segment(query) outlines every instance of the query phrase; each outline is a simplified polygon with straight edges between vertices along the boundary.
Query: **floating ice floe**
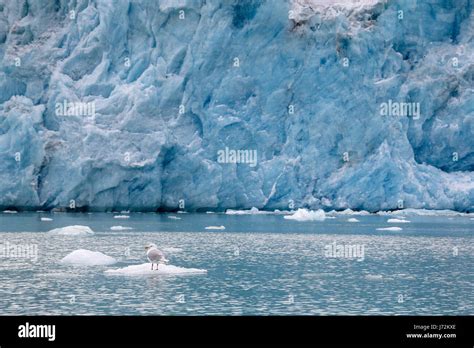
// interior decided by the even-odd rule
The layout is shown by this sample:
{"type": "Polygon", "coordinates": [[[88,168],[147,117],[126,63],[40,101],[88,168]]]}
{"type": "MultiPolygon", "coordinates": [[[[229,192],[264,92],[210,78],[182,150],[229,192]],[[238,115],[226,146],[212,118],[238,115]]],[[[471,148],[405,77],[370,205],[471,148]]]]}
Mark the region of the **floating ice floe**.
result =
{"type": "Polygon", "coordinates": [[[304,221],[322,221],[326,219],[326,216],[324,211],[320,209],[315,211],[307,210],[308,209],[303,209],[299,208],[293,215],[288,215],[284,216],[284,218],[289,220],[304,221]]]}
{"type": "MultiPolygon", "coordinates": [[[[225,212],[226,215],[279,215],[290,214],[291,212],[287,210],[283,210],[275,209],[274,211],[270,211],[260,210],[255,207],[250,208],[252,209],[246,210],[241,210],[227,209],[225,212]]],[[[213,212],[209,212],[207,213],[211,213],[213,212]]]]}
{"type": "Polygon", "coordinates": [[[346,221],[351,222],[359,222],[359,220],[355,218],[350,218],[346,221]]]}
{"type": "Polygon", "coordinates": [[[380,211],[375,214],[384,216],[389,215],[401,215],[401,214],[405,215],[428,216],[473,216],[474,213],[466,213],[450,210],[437,210],[421,209],[407,208],[407,209],[392,211],[380,211]]]}
{"type": "Polygon", "coordinates": [[[371,213],[367,211],[363,210],[359,211],[354,211],[350,209],[346,209],[342,211],[338,211],[332,210],[325,215],[359,215],[363,216],[367,215],[371,215],[371,213]]]}
{"type": "Polygon", "coordinates": [[[133,265],[122,268],[116,269],[106,270],[105,273],[111,275],[122,275],[126,276],[143,275],[183,275],[202,274],[206,274],[208,270],[191,268],[186,268],[170,265],[160,264],[158,270],[154,269],[152,271],[150,263],[143,263],[145,264],[133,265]]]}
{"type": "Polygon", "coordinates": [[[271,214],[271,212],[261,211],[257,208],[256,207],[252,207],[250,210],[239,210],[227,209],[225,213],[225,214],[230,215],[248,215],[267,214],[271,214]]]}
{"type": "Polygon", "coordinates": [[[133,228],[132,227],[118,226],[114,226],[110,227],[110,230],[116,231],[133,230],[133,228]]]}
{"type": "Polygon", "coordinates": [[[42,217],[41,216],[41,221],[49,222],[54,220],[52,218],[42,217]]]}
{"type": "Polygon", "coordinates": [[[4,210],[3,213],[8,214],[15,214],[19,212],[12,210],[11,210],[4,210]]]}
{"type": "Polygon", "coordinates": [[[384,231],[400,231],[403,229],[399,227],[387,227],[385,228],[378,228],[375,230],[384,231]]]}
{"type": "Polygon", "coordinates": [[[91,228],[87,226],[77,225],[71,225],[73,226],[68,226],[54,229],[49,231],[48,233],[58,235],[80,236],[85,235],[93,235],[94,233],[91,228]]]}
{"type": "Polygon", "coordinates": [[[381,275],[375,275],[369,274],[364,277],[368,280],[382,280],[383,278],[383,276],[381,275]]]}
{"type": "Polygon", "coordinates": [[[283,210],[275,209],[272,213],[272,214],[279,215],[283,215],[290,214],[291,212],[287,210],[283,210]]]}
{"type": "Polygon", "coordinates": [[[182,248],[172,247],[166,247],[161,249],[164,250],[162,251],[169,253],[180,252],[184,250],[182,248]]]}
{"type": "Polygon", "coordinates": [[[393,218],[394,219],[389,219],[388,218],[387,223],[410,223],[410,221],[409,220],[401,219],[393,218]]]}
{"type": "Polygon", "coordinates": [[[225,230],[225,226],[221,225],[222,226],[208,226],[204,228],[207,230],[225,230]]]}
{"type": "Polygon", "coordinates": [[[176,216],[168,216],[169,219],[180,220],[181,220],[181,218],[176,216]]]}
{"type": "Polygon", "coordinates": [[[79,249],[72,252],[62,259],[61,262],[67,264],[80,265],[84,266],[107,265],[111,265],[117,262],[114,258],[99,252],[92,251],[83,249],[79,249]]]}
{"type": "Polygon", "coordinates": [[[127,219],[130,217],[127,215],[117,215],[113,217],[116,219],[127,219]]]}

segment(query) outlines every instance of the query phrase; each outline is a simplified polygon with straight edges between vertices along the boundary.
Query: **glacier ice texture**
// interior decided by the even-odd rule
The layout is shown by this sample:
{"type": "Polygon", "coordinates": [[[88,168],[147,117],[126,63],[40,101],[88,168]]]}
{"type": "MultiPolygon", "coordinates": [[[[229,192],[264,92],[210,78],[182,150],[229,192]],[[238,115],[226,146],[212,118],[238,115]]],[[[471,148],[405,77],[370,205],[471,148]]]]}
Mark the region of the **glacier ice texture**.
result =
{"type": "Polygon", "coordinates": [[[375,211],[407,208],[474,211],[474,20],[472,0],[366,0],[362,1],[292,0],[156,0],[0,0],[0,209],[51,209],[103,211],[160,211],[175,210],[200,211],[255,208],[266,210],[295,208],[375,211]],[[392,102],[419,105],[419,115],[382,115],[381,106],[392,102]],[[254,167],[226,153],[225,162],[218,160],[219,150],[256,151],[258,161],[254,167]]]}

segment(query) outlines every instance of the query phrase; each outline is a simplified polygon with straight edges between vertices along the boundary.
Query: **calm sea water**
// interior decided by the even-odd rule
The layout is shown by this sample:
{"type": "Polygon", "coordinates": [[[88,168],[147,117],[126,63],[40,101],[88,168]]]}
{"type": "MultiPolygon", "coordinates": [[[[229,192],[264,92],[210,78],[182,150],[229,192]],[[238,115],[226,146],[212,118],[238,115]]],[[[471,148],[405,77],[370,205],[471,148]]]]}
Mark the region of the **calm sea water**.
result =
{"type": "Polygon", "coordinates": [[[323,221],[303,222],[286,220],[280,215],[172,214],[131,214],[127,220],[114,219],[113,214],[21,213],[0,215],[0,245],[36,245],[38,249],[37,260],[0,254],[0,314],[5,315],[83,315],[87,314],[110,315],[335,315],[386,314],[441,315],[474,314],[474,221],[467,217],[438,217],[406,216],[410,223],[388,225],[386,216],[356,216],[360,223],[347,222],[349,215],[323,221]],[[206,269],[208,274],[172,275],[107,275],[104,271],[147,262],[143,247],[149,241],[168,251],[169,264],[181,267],[206,269]],[[98,251],[116,258],[119,263],[109,266],[69,266],[59,261],[77,248],[98,251]],[[51,229],[70,225],[87,225],[96,232],[91,236],[57,236],[45,233],[51,229]],[[332,255],[328,252],[335,246],[356,246],[359,254],[332,255]],[[403,231],[376,231],[378,227],[400,226],[403,231]],[[118,225],[132,227],[131,231],[111,231],[109,227],[118,225]],[[205,230],[206,226],[225,225],[225,230],[205,230]],[[50,217],[54,221],[41,221],[40,217],[50,217]],[[177,216],[180,220],[168,217],[177,216]]]}

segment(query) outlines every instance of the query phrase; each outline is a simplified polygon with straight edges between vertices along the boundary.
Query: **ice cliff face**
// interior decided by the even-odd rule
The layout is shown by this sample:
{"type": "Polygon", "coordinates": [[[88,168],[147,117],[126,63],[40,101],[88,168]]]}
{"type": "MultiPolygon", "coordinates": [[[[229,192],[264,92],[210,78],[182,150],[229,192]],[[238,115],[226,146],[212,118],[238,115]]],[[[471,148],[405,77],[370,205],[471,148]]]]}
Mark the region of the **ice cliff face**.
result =
{"type": "Polygon", "coordinates": [[[474,17],[472,0],[329,1],[323,0],[258,1],[202,0],[117,1],[93,0],[0,0],[0,207],[27,209],[69,208],[99,210],[129,209],[134,210],[179,209],[194,210],[257,207],[263,209],[307,208],[386,210],[401,207],[474,211],[474,17]]]}

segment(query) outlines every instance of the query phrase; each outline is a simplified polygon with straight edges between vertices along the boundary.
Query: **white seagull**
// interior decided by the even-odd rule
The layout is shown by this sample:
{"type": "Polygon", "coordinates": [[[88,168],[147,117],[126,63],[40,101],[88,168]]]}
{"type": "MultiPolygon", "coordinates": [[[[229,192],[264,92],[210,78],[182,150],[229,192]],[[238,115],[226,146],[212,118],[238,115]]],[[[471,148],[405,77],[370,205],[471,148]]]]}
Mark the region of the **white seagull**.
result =
{"type": "Polygon", "coordinates": [[[148,259],[151,263],[151,270],[153,270],[153,264],[156,264],[156,270],[158,270],[158,264],[160,263],[164,263],[169,262],[166,258],[164,253],[160,250],[159,250],[155,244],[151,243],[150,243],[145,246],[145,250],[147,251],[147,257],[148,259]]]}

